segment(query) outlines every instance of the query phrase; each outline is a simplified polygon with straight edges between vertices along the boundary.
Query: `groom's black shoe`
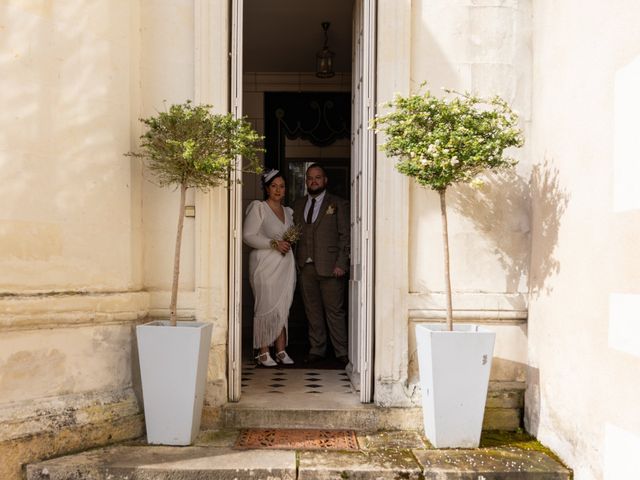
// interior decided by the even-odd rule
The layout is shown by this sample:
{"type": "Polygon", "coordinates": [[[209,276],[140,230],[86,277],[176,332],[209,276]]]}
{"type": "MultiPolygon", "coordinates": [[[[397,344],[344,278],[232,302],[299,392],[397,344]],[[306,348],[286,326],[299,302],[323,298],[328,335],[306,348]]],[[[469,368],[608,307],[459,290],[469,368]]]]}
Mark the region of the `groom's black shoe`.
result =
{"type": "Polygon", "coordinates": [[[305,364],[309,364],[316,363],[322,360],[324,360],[324,357],[320,355],[310,353],[305,356],[304,361],[305,364]]]}
{"type": "Polygon", "coordinates": [[[344,366],[346,366],[349,362],[348,356],[344,355],[342,356],[340,356],[336,357],[337,361],[344,366]]]}

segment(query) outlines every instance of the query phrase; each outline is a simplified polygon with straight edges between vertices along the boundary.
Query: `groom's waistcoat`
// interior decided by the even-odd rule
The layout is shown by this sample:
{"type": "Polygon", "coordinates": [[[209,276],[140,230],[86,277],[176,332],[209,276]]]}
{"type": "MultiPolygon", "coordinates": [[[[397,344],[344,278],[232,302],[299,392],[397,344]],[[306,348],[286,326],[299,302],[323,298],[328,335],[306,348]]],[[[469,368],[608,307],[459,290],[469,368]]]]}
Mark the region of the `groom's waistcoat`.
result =
{"type": "Polygon", "coordinates": [[[348,203],[340,198],[327,193],[324,199],[315,222],[310,224],[306,223],[304,213],[307,197],[301,198],[296,202],[294,210],[294,218],[297,224],[302,225],[302,236],[296,247],[296,259],[299,269],[304,266],[308,258],[311,258],[318,274],[324,276],[331,276],[334,268],[338,266],[347,272],[349,265],[349,232],[350,227],[348,203]]]}
{"type": "Polygon", "coordinates": [[[298,247],[300,251],[297,253],[297,257],[305,264],[310,257],[313,261],[313,253],[315,250],[315,237],[313,233],[314,227],[314,223],[302,223],[302,234],[300,243],[298,247]]]}

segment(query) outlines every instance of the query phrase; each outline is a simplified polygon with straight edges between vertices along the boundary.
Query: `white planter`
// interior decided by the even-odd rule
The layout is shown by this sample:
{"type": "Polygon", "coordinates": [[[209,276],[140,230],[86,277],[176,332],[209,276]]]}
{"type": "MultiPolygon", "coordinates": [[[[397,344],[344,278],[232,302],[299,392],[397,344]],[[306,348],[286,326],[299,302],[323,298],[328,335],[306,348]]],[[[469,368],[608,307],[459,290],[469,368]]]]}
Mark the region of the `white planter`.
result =
{"type": "Polygon", "coordinates": [[[143,394],[145,419],[148,443],[168,445],[188,445],[193,442],[199,431],[207,376],[208,360],[212,330],[212,324],[199,322],[178,322],[177,327],[170,327],[168,321],[154,321],[136,327],[143,394]]]}
{"type": "Polygon", "coordinates": [[[425,435],[436,448],[478,448],[481,433],[495,338],[495,333],[479,326],[466,324],[454,324],[454,332],[449,332],[445,324],[417,324],[416,329],[425,435]]]}

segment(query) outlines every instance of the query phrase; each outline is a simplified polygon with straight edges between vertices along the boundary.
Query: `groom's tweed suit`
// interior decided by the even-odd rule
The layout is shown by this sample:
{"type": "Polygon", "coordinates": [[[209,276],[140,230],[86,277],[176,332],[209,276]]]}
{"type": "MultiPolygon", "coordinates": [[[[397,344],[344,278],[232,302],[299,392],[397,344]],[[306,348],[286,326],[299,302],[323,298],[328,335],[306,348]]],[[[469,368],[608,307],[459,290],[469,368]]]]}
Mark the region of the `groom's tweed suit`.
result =
{"type": "Polygon", "coordinates": [[[301,238],[296,247],[296,262],[300,272],[300,283],[305,309],[309,324],[310,354],[324,356],[326,352],[326,334],[325,318],[336,357],[348,355],[346,319],[344,304],[344,278],[334,278],[333,271],[336,266],[348,272],[350,241],[350,214],[348,202],[327,192],[324,197],[315,222],[307,224],[304,217],[305,207],[308,197],[303,197],[296,202],[294,208],[294,222],[302,226],[303,232],[301,238]]]}

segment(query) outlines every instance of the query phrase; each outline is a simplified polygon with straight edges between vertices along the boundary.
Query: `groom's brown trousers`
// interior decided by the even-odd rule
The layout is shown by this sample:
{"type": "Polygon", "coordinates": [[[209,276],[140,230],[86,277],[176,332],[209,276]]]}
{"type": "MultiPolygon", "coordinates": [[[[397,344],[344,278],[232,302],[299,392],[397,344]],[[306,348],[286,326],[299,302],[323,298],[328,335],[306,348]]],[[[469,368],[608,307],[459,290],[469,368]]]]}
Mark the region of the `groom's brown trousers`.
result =
{"type": "Polygon", "coordinates": [[[336,357],[347,356],[348,352],[346,321],[344,306],[344,279],[318,275],[313,262],[304,265],[300,272],[301,290],[308,322],[310,347],[310,354],[322,356],[326,356],[327,338],[327,326],[329,331],[329,335],[336,357]]]}

